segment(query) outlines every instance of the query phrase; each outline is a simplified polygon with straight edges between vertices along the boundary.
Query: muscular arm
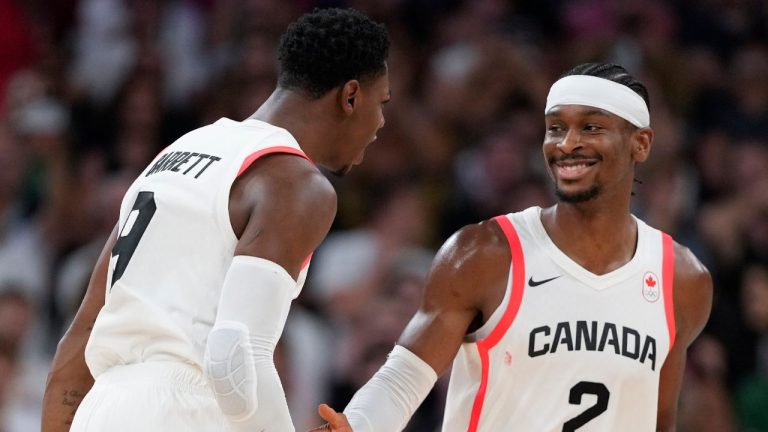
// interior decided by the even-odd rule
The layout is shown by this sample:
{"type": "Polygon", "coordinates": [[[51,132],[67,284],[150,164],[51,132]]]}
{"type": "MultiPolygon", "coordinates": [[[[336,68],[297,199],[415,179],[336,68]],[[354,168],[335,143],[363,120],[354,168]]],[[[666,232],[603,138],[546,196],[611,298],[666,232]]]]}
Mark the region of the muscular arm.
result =
{"type": "Polygon", "coordinates": [[[284,268],[296,280],[306,258],[316,249],[329,231],[336,212],[336,194],[327,179],[308,161],[294,155],[277,154],[258,159],[232,187],[230,202],[230,219],[239,240],[234,255],[256,256],[275,262],[284,268]]]}
{"type": "Polygon", "coordinates": [[[430,365],[438,374],[442,374],[452,362],[466,334],[475,329],[469,328],[480,314],[484,323],[499,305],[503,297],[510,266],[509,247],[499,226],[494,222],[488,222],[467,226],[450,238],[438,253],[428,279],[422,304],[403,332],[398,342],[430,365]]]}
{"type": "MultiPolygon", "coordinates": [[[[360,389],[345,410],[351,424],[356,432],[366,431],[386,432],[402,430],[437,378],[451,363],[467,333],[473,330],[472,325],[479,318],[485,322],[502,299],[510,264],[509,248],[500,227],[494,222],[486,222],[464,228],[447,241],[438,253],[429,276],[422,305],[401,336],[397,346],[384,365],[364,387],[360,389]]],[[[326,410],[322,415],[335,426],[332,430],[343,430],[344,421],[326,410]]]]}
{"type": "Polygon", "coordinates": [[[51,432],[68,431],[78,406],[93,384],[93,379],[85,363],[84,350],[96,318],[105,301],[108,268],[112,249],[116,241],[118,227],[115,227],[99,257],[93,272],[83,301],[71,325],[59,343],[48,376],[43,404],[42,423],[42,432],[51,432]]]}
{"type": "Polygon", "coordinates": [[[239,240],[235,250],[235,256],[225,278],[218,305],[216,320],[208,336],[204,365],[219,406],[227,418],[232,431],[292,431],[293,427],[283,390],[273,359],[274,350],[282,333],[292,300],[296,294],[296,280],[307,257],[327,234],[335,213],[335,193],[325,177],[306,160],[287,155],[272,155],[256,162],[249,172],[235,183],[230,195],[230,218],[239,240]]]}
{"type": "Polygon", "coordinates": [[[710,313],[712,300],[712,281],[709,272],[688,249],[675,243],[674,305],[676,332],[675,342],[660,372],[660,381],[657,423],[657,431],[675,431],[678,399],[685,369],[687,349],[700,333],[707,321],[710,313]]]}

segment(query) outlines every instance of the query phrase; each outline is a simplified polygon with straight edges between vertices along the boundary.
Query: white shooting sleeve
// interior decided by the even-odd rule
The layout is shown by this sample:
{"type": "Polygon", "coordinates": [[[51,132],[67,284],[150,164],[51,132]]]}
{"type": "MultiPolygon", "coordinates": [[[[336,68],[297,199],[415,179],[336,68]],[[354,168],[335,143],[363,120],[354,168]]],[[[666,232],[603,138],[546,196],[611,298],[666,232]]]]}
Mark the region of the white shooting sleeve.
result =
{"type": "Polygon", "coordinates": [[[429,365],[403,346],[396,345],[383,366],[354,396],[344,411],[354,432],[398,432],[404,429],[413,414],[431,390],[437,379],[437,374],[429,365]]]}
{"type": "Polygon", "coordinates": [[[274,262],[251,256],[235,256],[225,278],[216,320],[208,338],[204,360],[206,374],[211,384],[218,403],[229,422],[232,432],[258,431],[273,432],[294,431],[282,385],[274,364],[273,356],[276,345],[282,333],[297,284],[284,268],[274,262]]]}

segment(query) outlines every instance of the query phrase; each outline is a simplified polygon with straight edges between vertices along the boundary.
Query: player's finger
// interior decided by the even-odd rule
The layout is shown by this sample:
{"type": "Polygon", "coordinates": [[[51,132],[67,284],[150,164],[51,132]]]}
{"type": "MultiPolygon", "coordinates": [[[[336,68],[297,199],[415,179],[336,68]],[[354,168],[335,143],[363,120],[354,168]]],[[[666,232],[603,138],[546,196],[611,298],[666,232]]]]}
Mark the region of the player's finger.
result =
{"type": "Polygon", "coordinates": [[[337,419],[339,415],[333,408],[326,404],[320,404],[318,407],[318,413],[323,420],[330,422],[337,419]]]}
{"type": "Polygon", "coordinates": [[[341,432],[351,432],[352,430],[346,418],[343,414],[337,412],[332,408],[326,404],[321,404],[318,408],[318,412],[322,419],[326,421],[331,426],[331,430],[341,432]]]}

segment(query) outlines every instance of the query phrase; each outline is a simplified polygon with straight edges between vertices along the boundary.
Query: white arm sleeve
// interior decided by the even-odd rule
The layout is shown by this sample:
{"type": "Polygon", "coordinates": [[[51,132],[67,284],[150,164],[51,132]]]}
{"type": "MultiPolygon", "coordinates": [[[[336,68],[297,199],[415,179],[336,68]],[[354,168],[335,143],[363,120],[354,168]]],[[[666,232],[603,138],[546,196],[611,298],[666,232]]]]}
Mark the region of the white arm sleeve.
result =
{"type": "Polygon", "coordinates": [[[412,352],[397,344],[383,366],[354,396],[344,411],[354,432],[398,432],[404,429],[413,414],[433,387],[437,379],[437,374],[429,365],[412,352]]]}
{"type": "Polygon", "coordinates": [[[297,284],[283,268],[274,262],[251,256],[235,256],[224,281],[216,321],[208,337],[204,360],[205,371],[220,407],[227,418],[233,432],[258,431],[273,432],[294,431],[283,389],[274,364],[273,355],[275,347],[282,333],[297,284]]]}

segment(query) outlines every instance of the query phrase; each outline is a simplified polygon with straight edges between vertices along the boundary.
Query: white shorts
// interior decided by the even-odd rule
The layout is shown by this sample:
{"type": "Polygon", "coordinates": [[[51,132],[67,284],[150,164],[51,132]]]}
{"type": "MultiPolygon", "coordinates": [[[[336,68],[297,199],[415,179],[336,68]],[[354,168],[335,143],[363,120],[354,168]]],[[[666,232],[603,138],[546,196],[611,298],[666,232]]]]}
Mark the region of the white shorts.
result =
{"type": "Polygon", "coordinates": [[[210,432],[228,431],[227,423],[201,370],[195,366],[174,362],[148,362],[130,365],[115,366],[98,376],[93,387],[83,400],[77,411],[70,432],[158,432],[181,431],[210,432]]]}

